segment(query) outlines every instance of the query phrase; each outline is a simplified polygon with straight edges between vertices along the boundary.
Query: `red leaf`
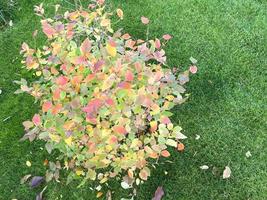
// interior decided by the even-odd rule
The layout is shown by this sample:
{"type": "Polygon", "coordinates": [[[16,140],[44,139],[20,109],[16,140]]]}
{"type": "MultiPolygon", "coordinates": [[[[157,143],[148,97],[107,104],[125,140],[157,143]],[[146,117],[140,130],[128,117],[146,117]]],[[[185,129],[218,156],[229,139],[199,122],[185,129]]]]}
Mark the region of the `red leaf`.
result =
{"type": "Polygon", "coordinates": [[[149,24],[149,19],[146,17],[142,16],[141,19],[142,23],[146,25],[149,24]]]}
{"type": "Polygon", "coordinates": [[[196,67],[198,66],[193,65],[191,67],[190,65],[189,71],[193,74],[197,73],[198,68],[196,67]]]}
{"type": "Polygon", "coordinates": [[[80,48],[83,55],[88,55],[90,53],[91,47],[91,43],[89,39],[87,38],[86,38],[81,45],[81,47],[80,48]]]}
{"type": "Polygon", "coordinates": [[[160,188],[159,186],[155,192],[155,194],[152,200],[161,200],[164,195],[164,192],[162,187],[160,185],[160,188]]]}
{"type": "Polygon", "coordinates": [[[42,23],[42,27],[43,31],[46,35],[47,37],[51,39],[56,32],[56,31],[51,25],[46,22],[48,21],[43,20],[45,21],[40,22],[42,23]]]}
{"type": "Polygon", "coordinates": [[[133,73],[129,70],[127,70],[125,76],[125,80],[130,82],[133,81],[134,77],[133,73]]]}
{"type": "Polygon", "coordinates": [[[35,114],[32,119],[32,122],[37,126],[41,124],[41,118],[39,114],[35,114]]]}
{"type": "Polygon", "coordinates": [[[47,101],[43,103],[42,107],[42,111],[44,112],[48,112],[52,107],[52,102],[48,101],[47,101]]]}
{"type": "Polygon", "coordinates": [[[97,122],[95,120],[95,116],[97,112],[102,105],[102,101],[101,100],[96,98],[96,99],[91,100],[86,107],[83,108],[83,111],[87,113],[87,120],[93,123],[97,122]]]}
{"type": "Polygon", "coordinates": [[[164,34],[166,35],[163,35],[163,39],[168,41],[169,40],[173,37],[172,36],[168,34],[164,34]]]}
{"type": "Polygon", "coordinates": [[[68,83],[69,78],[68,80],[68,78],[64,76],[61,76],[57,78],[56,83],[59,85],[63,86],[68,83]]]}
{"type": "Polygon", "coordinates": [[[160,50],[161,44],[160,40],[156,38],[155,42],[155,46],[158,50],[159,48],[160,50]]]}
{"type": "Polygon", "coordinates": [[[113,126],[113,131],[120,134],[124,134],[124,136],[127,132],[126,129],[122,126],[116,125],[118,126],[113,126]]]}

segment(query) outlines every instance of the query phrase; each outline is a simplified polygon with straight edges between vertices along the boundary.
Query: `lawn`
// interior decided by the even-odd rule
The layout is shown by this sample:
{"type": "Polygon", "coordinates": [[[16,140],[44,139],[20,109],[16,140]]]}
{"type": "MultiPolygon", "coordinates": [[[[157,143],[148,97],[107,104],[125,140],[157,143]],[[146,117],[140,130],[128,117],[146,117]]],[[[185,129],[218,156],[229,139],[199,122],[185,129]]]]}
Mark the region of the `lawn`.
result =
{"type": "MultiPolygon", "coordinates": [[[[182,126],[188,138],[185,142],[186,148],[184,152],[172,152],[171,163],[166,164],[153,171],[152,176],[146,183],[139,188],[137,199],[142,200],[151,199],[157,187],[162,185],[165,192],[164,200],[205,200],[209,199],[220,200],[262,200],[267,199],[267,101],[266,97],[267,79],[267,3],[263,0],[163,0],[112,0],[107,3],[114,8],[119,7],[124,10],[125,18],[123,22],[116,24],[117,28],[123,27],[125,31],[136,37],[145,38],[145,30],[140,22],[140,17],[144,15],[151,19],[150,37],[160,37],[164,34],[168,33],[175,36],[167,46],[168,65],[173,66],[187,66],[191,55],[199,61],[199,72],[193,77],[187,88],[191,95],[187,103],[175,109],[174,122],[182,126]],[[230,179],[224,180],[221,175],[226,164],[233,170],[230,179]],[[198,168],[203,165],[209,165],[209,169],[204,171],[198,168]],[[245,155],[248,150],[253,155],[249,158],[245,155]],[[196,134],[200,135],[200,140],[195,140],[196,134]],[[167,176],[163,171],[168,171],[167,176]]],[[[32,116],[38,109],[32,98],[26,95],[14,95],[17,86],[11,81],[32,76],[21,69],[19,50],[23,41],[33,44],[31,37],[32,32],[39,26],[39,18],[33,14],[33,5],[40,3],[40,0],[19,0],[14,14],[12,27],[8,27],[0,31],[0,88],[2,92],[0,96],[0,200],[16,199],[21,200],[34,199],[37,192],[41,191],[41,186],[33,190],[27,185],[20,185],[20,180],[25,174],[44,175],[45,169],[43,165],[43,160],[48,157],[48,153],[42,149],[43,144],[39,142],[18,142],[23,135],[23,127],[21,123],[32,116]],[[26,160],[31,161],[32,167],[26,167],[26,160]]],[[[59,199],[84,200],[96,199],[95,193],[88,189],[88,184],[78,190],[75,183],[65,186],[63,182],[49,184],[45,195],[46,199],[53,200],[59,199]]],[[[61,2],[65,7],[70,5],[64,0],[43,0],[46,7],[52,11],[53,2],[61,2]]],[[[125,192],[115,184],[116,191],[114,200],[125,192]]],[[[42,38],[37,42],[42,45],[42,38]]]]}

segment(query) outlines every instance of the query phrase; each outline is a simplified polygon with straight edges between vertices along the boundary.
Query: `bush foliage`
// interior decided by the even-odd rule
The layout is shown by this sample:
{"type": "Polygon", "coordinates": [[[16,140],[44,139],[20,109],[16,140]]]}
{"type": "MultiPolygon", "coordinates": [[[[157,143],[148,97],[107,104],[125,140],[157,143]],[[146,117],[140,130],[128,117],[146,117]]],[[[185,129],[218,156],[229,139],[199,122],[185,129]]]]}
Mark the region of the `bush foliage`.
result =
{"type": "MultiPolygon", "coordinates": [[[[35,139],[44,140],[46,150],[50,153],[54,150],[58,150],[59,156],[56,161],[49,160],[49,168],[46,173],[46,180],[59,179],[59,173],[61,168],[69,169],[68,182],[81,176],[84,181],[91,180],[102,184],[115,177],[119,177],[123,188],[132,187],[148,179],[151,167],[161,157],[169,157],[171,153],[166,149],[170,146],[182,151],[184,147],[180,140],[187,138],[181,133],[181,127],[173,125],[170,118],[172,114],[171,110],[175,105],[183,103],[185,90],[183,86],[189,79],[189,72],[195,73],[197,68],[194,64],[186,71],[178,74],[177,69],[170,69],[166,67],[166,58],[163,48],[171,37],[168,33],[160,39],[150,40],[133,39],[128,33],[123,34],[120,30],[115,32],[111,26],[110,13],[105,11],[104,1],[97,0],[86,8],[81,8],[71,12],[66,12],[62,15],[57,11],[61,8],[56,5],[56,15],[52,18],[45,18],[42,5],[34,7],[36,12],[42,18],[41,22],[43,32],[47,38],[46,45],[40,48],[30,48],[28,44],[23,43],[21,52],[24,57],[23,64],[25,68],[36,76],[36,80],[30,83],[23,79],[15,82],[21,85],[17,93],[26,92],[33,96],[40,104],[41,108],[40,112],[35,114],[31,120],[23,122],[26,133],[23,138],[31,141],[35,139]]],[[[141,21],[144,27],[149,25],[149,19],[142,16],[141,21]]],[[[117,9],[116,14],[119,19],[123,19],[123,13],[122,9],[117,9]]],[[[36,37],[37,31],[32,35],[36,37]]]]}

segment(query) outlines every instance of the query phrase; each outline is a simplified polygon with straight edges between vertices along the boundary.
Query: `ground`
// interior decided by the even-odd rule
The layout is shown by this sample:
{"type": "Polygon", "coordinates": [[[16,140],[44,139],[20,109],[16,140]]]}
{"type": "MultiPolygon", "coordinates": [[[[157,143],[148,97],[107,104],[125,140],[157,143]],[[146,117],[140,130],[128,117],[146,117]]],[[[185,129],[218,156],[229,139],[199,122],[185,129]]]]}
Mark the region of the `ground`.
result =
{"type": "MultiPolygon", "coordinates": [[[[125,15],[125,20],[115,27],[123,27],[125,31],[136,37],[145,38],[145,28],[140,22],[140,17],[144,15],[150,18],[151,22],[150,31],[150,37],[160,37],[164,34],[168,33],[174,36],[167,48],[168,62],[170,66],[188,66],[190,55],[197,59],[199,68],[197,75],[193,76],[187,88],[191,95],[187,103],[175,109],[174,123],[181,125],[188,138],[185,142],[186,147],[183,153],[172,151],[171,163],[160,166],[157,170],[153,170],[152,177],[138,189],[138,200],[144,200],[151,199],[156,188],[161,185],[165,192],[164,200],[188,199],[199,200],[213,199],[220,200],[230,199],[235,200],[262,200],[267,199],[267,157],[266,149],[267,143],[266,133],[267,109],[266,105],[267,33],[267,3],[263,0],[201,0],[127,0],[113,0],[108,2],[109,6],[123,8],[125,15]],[[233,172],[230,178],[226,180],[222,179],[223,168],[228,165],[233,172]],[[203,171],[199,167],[203,165],[209,165],[210,169],[203,171]],[[247,159],[245,155],[248,150],[253,155],[247,159]],[[196,134],[200,135],[200,140],[195,140],[196,134]],[[169,172],[166,176],[164,171],[169,172]]],[[[37,0],[19,0],[14,14],[12,27],[8,27],[0,31],[0,87],[1,91],[0,100],[0,199],[35,199],[35,194],[43,188],[30,189],[28,185],[20,185],[20,178],[26,174],[43,175],[45,170],[43,160],[49,156],[42,148],[43,144],[39,142],[32,143],[19,141],[23,134],[22,122],[30,118],[38,109],[32,98],[26,95],[14,95],[17,86],[11,81],[30,76],[21,69],[19,50],[23,40],[33,45],[31,37],[32,32],[39,27],[39,18],[33,14],[33,5],[42,2],[37,0]],[[31,161],[32,167],[26,167],[26,160],[31,161]]],[[[66,187],[63,182],[49,184],[45,196],[48,200],[63,199],[76,199],[81,200],[96,199],[95,194],[87,186],[77,189],[75,183],[66,187]]],[[[44,0],[45,7],[52,9],[53,2],[60,2],[65,6],[70,6],[66,0],[57,1],[44,0]]],[[[114,200],[125,192],[117,187],[114,200]]],[[[39,43],[44,42],[40,38],[39,43]]]]}

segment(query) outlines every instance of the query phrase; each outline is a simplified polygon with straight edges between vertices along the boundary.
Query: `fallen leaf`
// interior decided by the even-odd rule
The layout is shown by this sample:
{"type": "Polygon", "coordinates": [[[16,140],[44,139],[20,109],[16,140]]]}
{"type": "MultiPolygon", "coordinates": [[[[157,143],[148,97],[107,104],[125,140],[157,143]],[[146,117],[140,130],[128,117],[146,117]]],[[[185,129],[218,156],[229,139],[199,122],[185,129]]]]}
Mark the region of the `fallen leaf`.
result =
{"type": "Polygon", "coordinates": [[[226,166],[223,172],[223,179],[226,179],[230,178],[231,174],[231,170],[230,167],[226,166]]]}
{"type": "Polygon", "coordinates": [[[110,190],[109,189],[106,195],[106,200],[112,200],[112,195],[110,190]]]}
{"type": "Polygon", "coordinates": [[[129,184],[123,181],[122,183],[121,181],[121,187],[124,189],[129,189],[130,188],[129,184]]]}
{"type": "Polygon", "coordinates": [[[245,155],[246,155],[247,158],[251,157],[252,155],[250,151],[247,151],[245,155]]]}
{"type": "Polygon", "coordinates": [[[190,62],[191,60],[192,64],[196,64],[197,62],[197,60],[195,58],[191,57],[190,58],[190,62]]]}
{"type": "Polygon", "coordinates": [[[160,188],[159,186],[155,192],[155,194],[152,200],[161,200],[164,195],[164,192],[162,187],[160,185],[160,188]]]}
{"type": "Polygon", "coordinates": [[[31,174],[29,174],[25,175],[25,176],[21,178],[20,183],[20,184],[24,184],[31,176],[31,174]]]}
{"type": "Polygon", "coordinates": [[[167,150],[163,150],[161,153],[162,156],[165,157],[169,157],[170,155],[170,154],[167,150]]]}
{"type": "Polygon", "coordinates": [[[124,15],[123,11],[121,9],[117,9],[116,11],[117,15],[120,19],[123,19],[123,15],[124,15]]]}
{"type": "Polygon", "coordinates": [[[205,165],[203,165],[199,167],[201,168],[199,169],[205,170],[209,169],[209,166],[205,165]]]}
{"type": "Polygon", "coordinates": [[[9,22],[9,26],[12,27],[13,25],[13,21],[11,19],[9,22]]]}
{"type": "Polygon", "coordinates": [[[43,200],[43,194],[47,187],[48,186],[44,187],[44,188],[38,195],[37,193],[36,200],[43,200]]]}
{"type": "Polygon", "coordinates": [[[31,181],[30,184],[31,187],[33,188],[38,186],[43,182],[44,178],[40,176],[34,176],[31,181]]]}
{"type": "Polygon", "coordinates": [[[171,39],[172,37],[172,36],[168,34],[164,34],[166,35],[163,35],[163,39],[167,41],[171,39]]]}
{"type": "Polygon", "coordinates": [[[91,47],[91,43],[89,39],[87,37],[82,43],[80,48],[82,53],[84,54],[82,55],[88,55],[90,53],[91,47]]]}
{"type": "Polygon", "coordinates": [[[198,68],[196,67],[198,66],[193,65],[191,67],[190,65],[189,71],[193,74],[197,73],[198,68]]]}
{"type": "Polygon", "coordinates": [[[183,151],[185,147],[183,143],[178,143],[177,148],[178,151],[183,151]]]}
{"type": "Polygon", "coordinates": [[[35,124],[33,125],[39,126],[41,123],[41,118],[39,114],[35,114],[32,119],[32,122],[35,124]]]}
{"type": "Polygon", "coordinates": [[[142,16],[141,19],[142,23],[146,25],[149,24],[149,19],[146,17],[142,16]]]}
{"type": "Polygon", "coordinates": [[[26,161],[26,165],[29,167],[31,167],[31,162],[30,161],[26,161]]]}
{"type": "Polygon", "coordinates": [[[98,192],[96,196],[98,198],[99,198],[104,194],[102,192],[98,192]]]}

